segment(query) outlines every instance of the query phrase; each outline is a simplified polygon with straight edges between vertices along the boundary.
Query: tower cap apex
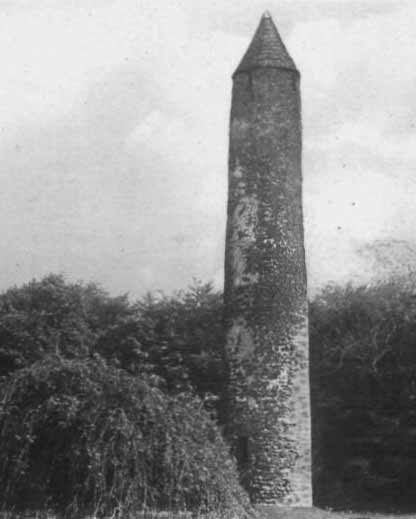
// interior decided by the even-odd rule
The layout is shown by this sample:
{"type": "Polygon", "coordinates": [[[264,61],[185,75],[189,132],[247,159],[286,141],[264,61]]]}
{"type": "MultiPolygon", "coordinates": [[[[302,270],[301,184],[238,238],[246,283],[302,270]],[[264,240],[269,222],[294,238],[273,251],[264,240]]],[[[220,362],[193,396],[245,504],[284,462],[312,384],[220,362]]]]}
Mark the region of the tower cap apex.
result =
{"type": "Polygon", "coordinates": [[[240,72],[248,72],[254,69],[263,68],[270,68],[291,70],[298,72],[296,66],[288,52],[273,21],[270,12],[266,10],[262,16],[259,25],[251,42],[239,65],[234,73],[233,77],[240,72]]]}

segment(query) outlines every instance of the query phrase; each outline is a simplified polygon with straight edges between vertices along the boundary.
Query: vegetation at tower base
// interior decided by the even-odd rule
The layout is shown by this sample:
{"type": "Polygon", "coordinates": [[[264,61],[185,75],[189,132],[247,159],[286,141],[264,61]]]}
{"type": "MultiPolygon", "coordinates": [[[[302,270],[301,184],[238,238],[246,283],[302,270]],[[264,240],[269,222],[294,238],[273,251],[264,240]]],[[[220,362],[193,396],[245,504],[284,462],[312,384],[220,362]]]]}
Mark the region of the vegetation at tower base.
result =
{"type": "Polygon", "coordinates": [[[249,502],[239,483],[235,465],[215,420],[210,399],[201,399],[197,394],[205,390],[204,380],[198,388],[192,386],[192,376],[178,376],[179,365],[185,373],[191,365],[199,373],[204,371],[200,356],[210,357],[206,369],[212,369],[217,353],[213,341],[220,328],[218,296],[207,286],[199,285],[173,298],[146,298],[133,305],[125,298],[111,298],[95,285],[67,284],[60,276],[49,276],[43,280],[9,290],[0,296],[0,341],[1,355],[9,369],[4,370],[0,388],[0,503],[2,509],[47,509],[74,517],[87,514],[110,515],[116,511],[121,515],[145,508],[240,514],[244,516],[249,502]],[[208,336],[194,345],[198,333],[208,336]],[[181,345],[182,358],[173,354],[181,345]]]}

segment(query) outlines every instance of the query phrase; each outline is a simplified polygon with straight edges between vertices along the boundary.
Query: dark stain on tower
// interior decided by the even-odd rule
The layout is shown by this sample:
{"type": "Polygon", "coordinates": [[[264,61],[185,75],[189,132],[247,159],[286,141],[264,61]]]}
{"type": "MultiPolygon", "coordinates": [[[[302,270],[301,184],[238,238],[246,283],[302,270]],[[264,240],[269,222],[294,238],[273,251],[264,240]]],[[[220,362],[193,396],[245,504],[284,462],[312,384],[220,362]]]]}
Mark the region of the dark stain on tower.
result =
{"type": "Polygon", "coordinates": [[[302,204],[300,75],[286,49],[269,14],[265,13],[246,53],[234,74],[230,128],[229,169],[229,189],[225,268],[225,298],[227,337],[226,350],[230,377],[227,398],[230,429],[243,481],[255,503],[307,506],[312,505],[309,376],[308,316],[302,204]]]}

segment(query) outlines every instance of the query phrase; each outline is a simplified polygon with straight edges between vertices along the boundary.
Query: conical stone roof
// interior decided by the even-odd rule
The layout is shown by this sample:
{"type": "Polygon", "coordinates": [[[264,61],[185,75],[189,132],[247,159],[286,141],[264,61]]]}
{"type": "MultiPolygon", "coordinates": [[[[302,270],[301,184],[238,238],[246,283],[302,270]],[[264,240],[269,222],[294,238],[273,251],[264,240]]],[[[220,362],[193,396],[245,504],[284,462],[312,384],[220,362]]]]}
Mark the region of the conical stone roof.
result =
{"type": "Polygon", "coordinates": [[[282,68],[297,71],[296,67],[285,46],[271,17],[269,13],[265,12],[262,17],[256,32],[242,60],[233,75],[235,75],[241,72],[246,72],[258,68],[282,68]]]}

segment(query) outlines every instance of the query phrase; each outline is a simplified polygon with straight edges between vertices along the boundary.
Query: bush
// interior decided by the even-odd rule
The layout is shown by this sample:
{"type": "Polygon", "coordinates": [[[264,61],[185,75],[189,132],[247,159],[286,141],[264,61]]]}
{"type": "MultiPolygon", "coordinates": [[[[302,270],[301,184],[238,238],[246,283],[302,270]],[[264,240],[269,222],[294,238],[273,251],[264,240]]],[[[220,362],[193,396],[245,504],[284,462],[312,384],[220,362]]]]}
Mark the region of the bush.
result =
{"type": "Polygon", "coordinates": [[[415,280],[411,279],[392,279],[373,286],[349,287],[329,287],[310,304],[311,369],[314,454],[315,500],[318,505],[345,508],[403,508],[416,504],[416,318],[415,280]]]}
{"type": "Polygon", "coordinates": [[[66,359],[54,354],[14,372],[3,384],[0,410],[0,471],[1,503],[4,508],[48,508],[72,517],[87,513],[103,515],[118,509],[121,513],[148,507],[162,509],[218,510],[246,505],[247,501],[239,485],[234,463],[216,425],[204,409],[200,400],[188,394],[168,395],[159,390],[157,377],[144,375],[134,377],[121,369],[108,365],[101,359],[66,359]]]}

